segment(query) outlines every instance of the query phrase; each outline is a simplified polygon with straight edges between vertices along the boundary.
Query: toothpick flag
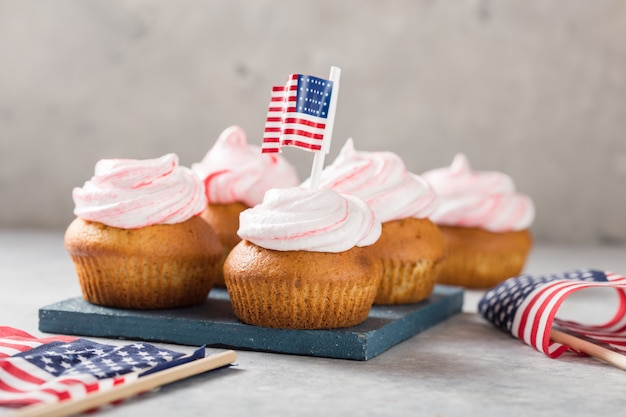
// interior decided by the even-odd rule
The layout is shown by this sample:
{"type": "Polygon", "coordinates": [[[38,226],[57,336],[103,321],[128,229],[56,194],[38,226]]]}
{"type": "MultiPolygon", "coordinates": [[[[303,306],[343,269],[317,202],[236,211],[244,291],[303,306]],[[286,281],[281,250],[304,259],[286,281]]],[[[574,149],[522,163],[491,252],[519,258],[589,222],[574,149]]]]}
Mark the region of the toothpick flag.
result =
{"type": "Polygon", "coordinates": [[[610,272],[588,269],[549,275],[522,275],[509,279],[486,293],[479,302],[478,308],[481,315],[494,325],[552,358],[558,357],[569,349],[577,350],[551,340],[550,335],[553,325],[578,334],[587,339],[607,345],[614,350],[626,352],[626,277],[610,272]],[[593,287],[602,287],[615,289],[619,297],[618,310],[610,321],[602,325],[588,325],[556,318],[557,311],[567,297],[578,291],[593,287]]]}
{"type": "Polygon", "coordinates": [[[328,80],[308,75],[296,74],[291,74],[284,86],[273,86],[266,121],[262,147],[262,153],[280,152],[281,146],[292,146],[311,151],[318,151],[329,152],[332,131],[337,97],[340,72],[338,68],[334,67],[328,80]]]}
{"type": "Polygon", "coordinates": [[[324,163],[325,154],[329,153],[334,122],[341,70],[336,67],[331,67],[330,75],[328,80],[306,75],[296,74],[290,75],[285,86],[277,86],[273,87],[266,121],[261,153],[273,153],[280,152],[282,146],[293,146],[314,152],[314,158],[311,173],[310,189],[314,190],[318,188],[324,163]]]}
{"type": "Polygon", "coordinates": [[[148,374],[156,372],[204,357],[204,347],[197,350],[191,355],[160,348],[146,343],[135,343],[124,346],[106,345],[79,338],[65,336],[39,339],[25,332],[9,327],[0,327],[0,406],[20,406],[38,403],[51,403],[83,397],[95,391],[103,391],[122,384],[129,383],[148,374]]]}

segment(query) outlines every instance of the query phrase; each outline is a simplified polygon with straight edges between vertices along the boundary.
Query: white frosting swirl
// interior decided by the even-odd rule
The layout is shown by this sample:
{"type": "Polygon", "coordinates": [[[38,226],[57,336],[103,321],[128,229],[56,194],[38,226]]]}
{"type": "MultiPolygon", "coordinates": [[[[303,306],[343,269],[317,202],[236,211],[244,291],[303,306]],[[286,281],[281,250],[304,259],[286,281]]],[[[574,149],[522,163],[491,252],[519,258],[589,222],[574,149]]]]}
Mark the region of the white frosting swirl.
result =
{"type": "Polygon", "coordinates": [[[320,183],[322,187],[331,188],[343,193],[354,194],[367,202],[376,214],[381,222],[386,222],[406,218],[427,218],[433,211],[437,204],[437,196],[428,183],[419,176],[407,171],[405,164],[397,154],[390,152],[374,152],[356,151],[351,138],[346,141],[337,158],[322,171],[320,183]]]}
{"type": "Polygon", "coordinates": [[[432,185],[439,197],[439,205],[435,212],[430,216],[434,223],[442,225],[466,227],[479,227],[494,232],[518,231],[529,228],[534,219],[535,213],[534,204],[528,196],[516,192],[514,183],[510,177],[505,174],[494,171],[472,171],[466,157],[462,154],[457,154],[451,166],[427,171],[421,175],[432,185]]]}
{"type": "Polygon", "coordinates": [[[158,158],[142,160],[124,159],[104,159],[97,162],[95,168],[95,175],[80,188],[74,188],[72,195],[75,205],[74,214],[83,219],[101,223],[114,227],[129,229],[134,229],[156,224],[173,224],[183,222],[200,213],[206,208],[207,202],[202,182],[189,168],[178,166],[178,155],[171,153],[158,158]]]}
{"type": "Polygon", "coordinates": [[[284,189],[272,189],[267,192],[262,203],[252,208],[243,211],[240,216],[240,227],[238,233],[240,237],[264,248],[283,251],[343,252],[355,246],[368,246],[377,241],[381,232],[381,225],[367,204],[355,196],[341,194],[333,190],[327,189],[310,190],[306,188],[293,187],[284,189]]]}
{"type": "Polygon", "coordinates": [[[231,126],[223,131],[214,145],[203,158],[201,162],[192,164],[191,168],[205,183],[207,197],[210,204],[226,204],[241,202],[250,207],[261,202],[266,191],[271,188],[284,188],[299,185],[299,179],[295,168],[291,165],[279,154],[263,154],[260,147],[247,144],[247,138],[243,129],[237,126],[231,126]]]}

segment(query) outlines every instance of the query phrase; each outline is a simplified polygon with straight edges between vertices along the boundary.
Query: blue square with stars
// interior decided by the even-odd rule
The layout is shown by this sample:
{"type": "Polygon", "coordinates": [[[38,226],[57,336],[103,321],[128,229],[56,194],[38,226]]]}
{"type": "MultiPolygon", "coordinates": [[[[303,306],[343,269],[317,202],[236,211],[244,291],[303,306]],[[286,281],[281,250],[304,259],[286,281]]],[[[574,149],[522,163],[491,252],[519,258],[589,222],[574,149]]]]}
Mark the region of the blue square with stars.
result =
{"type": "Polygon", "coordinates": [[[328,115],[333,86],[333,82],[328,80],[306,75],[298,75],[296,102],[295,105],[298,113],[314,116],[326,119],[328,115]]]}

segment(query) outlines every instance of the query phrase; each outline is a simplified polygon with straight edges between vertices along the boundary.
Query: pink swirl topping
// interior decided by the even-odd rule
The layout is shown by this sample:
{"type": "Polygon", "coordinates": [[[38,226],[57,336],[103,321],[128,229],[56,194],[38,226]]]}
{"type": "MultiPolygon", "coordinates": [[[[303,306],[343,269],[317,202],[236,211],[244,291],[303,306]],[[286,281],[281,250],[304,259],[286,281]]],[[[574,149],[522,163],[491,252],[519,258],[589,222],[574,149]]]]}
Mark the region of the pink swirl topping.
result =
{"type": "Polygon", "coordinates": [[[442,225],[466,227],[479,227],[494,232],[516,231],[526,229],[531,225],[534,219],[535,211],[533,201],[527,196],[516,192],[514,183],[510,177],[505,174],[494,171],[472,171],[466,157],[462,154],[457,154],[450,167],[440,168],[429,171],[422,174],[425,179],[429,181],[439,196],[440,203],[436,211],[431,215],[431,219],[434,223],[442,225]]]}
{"type": "Polygon", "coordinates": [[[320,183],[322,187],[331,188],[343,193],[353,194],[365,200],[375,213],[381,222],[386,222],[406,218],[426,218],[432,213],[437,204],[437,197],[433,190],[427,182],[419,176],[407,171],[405,164],[397,154],[390,152],[374,152],[356,151],[352,139],[348,139],[334,162],[322,171],[320,183]]]}
{"type": "Polygon", "coordinates": [[[247,144],[247,138],[243,129],[237,126],[231,126],[223,131],[214,145],[199,163],[192,164],[191,168],[204,182],[209,203],[218,204],[227,204],[237,202],[241,202],[251,207],[261,202],[266,191],[271,188],[283,188],[290,187],[300,184],[296,169],[281,156],[277,154],[262,154],[260,147],[247,144]]]}
{"type": "Polygon", "coordinates": [[[178,155],[168,154],[159,158],[143,160],[123,159],[104,159],[97,162],[95,168],[95,175],[80,188],[74,188],[72,196],[75,203],[74,215],[83,219],[101,223],[114,227],[132,229],[158,224],[173,224],[183,222],[200,213],[206,208],[207,202],[202,182],[189,168],[178,166],[178,155]]]}
{"type": "Polygon", "coordinates": [[[240,237],[266,249],[285,251],[342,252],[350,249],[355,246],[367,246],[377,242],[381,232],[381,225],[372,211],[365,202],[354,196],[341,194],[333,190],[327,189],[310,190],[306,188],[294,187],[283,189],[272,189],[267,192],[262,203],[241,213],[240,218],[240,227],[238,233],[240,237]]]}

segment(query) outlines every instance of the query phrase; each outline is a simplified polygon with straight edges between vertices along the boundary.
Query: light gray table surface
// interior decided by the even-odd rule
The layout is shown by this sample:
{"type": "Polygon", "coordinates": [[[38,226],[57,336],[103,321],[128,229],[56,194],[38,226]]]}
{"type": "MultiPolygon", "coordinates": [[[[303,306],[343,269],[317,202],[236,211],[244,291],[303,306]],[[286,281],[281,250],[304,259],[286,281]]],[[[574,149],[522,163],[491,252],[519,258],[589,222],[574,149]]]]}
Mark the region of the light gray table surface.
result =
{"type": "MultiPolygon", "coordinates": [[[[477,304],[482,292],[466,290],[463,312],[403,342],[369,361],[354,361],[243,351],[238,351],[237,365],[190,378],[99,412],[103,416],[247,416],[375,416],[515,416],[519,415],[546,416],[617,416],[626,414],[626,372],[588,357],[568,354],[558,359],[550,359],[497,329],[476,314],[477,304]]],[[[63,246],[63,232],[0,230],[0,325],[11,326],[42,336],[38,329],[38,308],[81,294],[73,266],[63,246]]],[[[538,273],[562,272],[570,269],[592,267],[626,274],[626,247],[569,247],[536,245],[529,259],[525,272],[538,273]]],[[[613,292],[592,290],[573,295],[562,307],[559,316],[595,323],[608,319],[615,311],[617,299],[613,292]]],[[[182,351],[190,351],[191,347],[164,345],[182,351]]],[[[0,416],[10,415],[12,410],[0,409],[0,416]]],[[[106,340],[113,344],[125,342],[106,340]]]]}

